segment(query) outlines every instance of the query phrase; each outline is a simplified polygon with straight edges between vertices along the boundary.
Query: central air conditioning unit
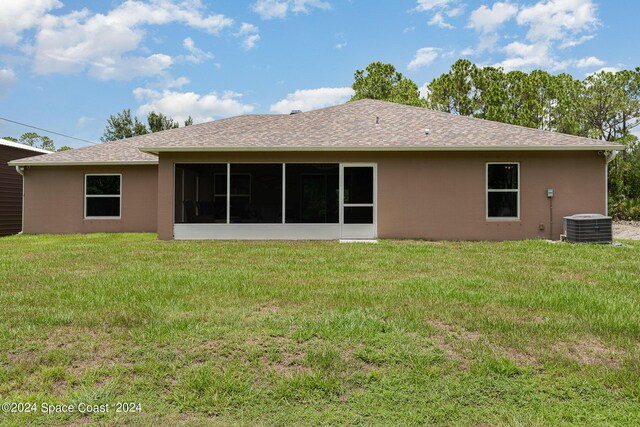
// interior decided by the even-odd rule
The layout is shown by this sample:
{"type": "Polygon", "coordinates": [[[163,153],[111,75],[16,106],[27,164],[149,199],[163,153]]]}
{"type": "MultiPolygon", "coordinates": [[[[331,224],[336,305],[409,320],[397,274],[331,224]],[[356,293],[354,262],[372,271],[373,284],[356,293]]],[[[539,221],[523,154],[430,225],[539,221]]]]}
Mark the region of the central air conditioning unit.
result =
{"type": "Polygon", "coordinates": [[[573,243],[593,243],[608,244],[612,243],[612,218],[601,214],[578,214],[570,216],[563,217],[563,236],[566,241],[573,243]]]}

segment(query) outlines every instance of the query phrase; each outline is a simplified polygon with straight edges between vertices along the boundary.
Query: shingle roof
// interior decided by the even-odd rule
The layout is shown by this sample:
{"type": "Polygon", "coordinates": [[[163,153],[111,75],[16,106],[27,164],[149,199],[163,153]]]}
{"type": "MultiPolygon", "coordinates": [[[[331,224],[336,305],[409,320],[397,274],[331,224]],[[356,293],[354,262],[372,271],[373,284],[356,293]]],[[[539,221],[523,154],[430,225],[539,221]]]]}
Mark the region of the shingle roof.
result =
{"type": "Polygon", "coordinates": [[[39,157],[16,162],[22,164],[118,163],[157,163],[157,157],[151,153],[167,151],[318,150],[457,150],[566,149],[617,150],[622,146],[603,141],[461,116],[415,107],[381,101],[365,99],[322,109],[290,115],[244,115],[126,139],[39,157]]]}

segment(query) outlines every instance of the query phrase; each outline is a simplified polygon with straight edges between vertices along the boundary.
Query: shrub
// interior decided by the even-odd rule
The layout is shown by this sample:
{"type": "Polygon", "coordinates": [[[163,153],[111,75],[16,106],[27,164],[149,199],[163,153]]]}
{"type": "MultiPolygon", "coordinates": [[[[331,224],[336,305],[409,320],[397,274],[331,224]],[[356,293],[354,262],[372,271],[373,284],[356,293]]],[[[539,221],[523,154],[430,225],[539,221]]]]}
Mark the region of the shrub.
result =
{"type": "Polygon", "coordinates": [[[614,219],[619,220],[640,220],[640,199],[621,199],[623,200],[611,201],[609,208],[609,213],[614,219]]]}

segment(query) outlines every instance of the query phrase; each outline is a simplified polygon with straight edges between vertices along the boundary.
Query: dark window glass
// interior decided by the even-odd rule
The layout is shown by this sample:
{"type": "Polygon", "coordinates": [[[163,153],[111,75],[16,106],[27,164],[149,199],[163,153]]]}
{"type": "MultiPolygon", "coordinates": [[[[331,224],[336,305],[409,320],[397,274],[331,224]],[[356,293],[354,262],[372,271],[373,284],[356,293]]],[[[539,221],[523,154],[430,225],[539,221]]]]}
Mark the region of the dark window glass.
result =
{"type": "Polygon", "coordinates": [[[120,195],[120,175],[86,175],[86,195],[120,195]]]}
{"type": "Polygon", "coordinates": [[[373,203],[373,167],[344,167],[344,203],[348,204],[373,203]]]}
{"type": "Polygon", "coordinates": [[[175,168],[175,200],[174,207],[175,213],[174,217],[176,223],[227,223],[227,164],[177,164],[175,168]]]}
{"type": "Polygon", "coordinates": [[[286,164],[286,223],[339,223],[339,164],[286,164]]]}
{"type": "Polygon", "coordinates": [[[488,189],[518,189],[518,164],[489,164],[488,167],[487,177],[488,189]]]}
{"type": "Polygon", "coordinates": [[[517,204],[517,192],[512,192],[488,192],[488,217],[518,217],[517,204]]]}
{"type": "Polygon", "coordinates": [[[86,217],[120,217],[120,197],[86,197],[86,217]]]}
{"type": "Polygon", "coordinates": [[[282,164],[231,164],[230,191],[230,223],[282,223],[282,164]]]}
{"type": "Polygon", "coordinates": [[[373,207],[344,207],[344,224],[373,224],[373,207]]]}

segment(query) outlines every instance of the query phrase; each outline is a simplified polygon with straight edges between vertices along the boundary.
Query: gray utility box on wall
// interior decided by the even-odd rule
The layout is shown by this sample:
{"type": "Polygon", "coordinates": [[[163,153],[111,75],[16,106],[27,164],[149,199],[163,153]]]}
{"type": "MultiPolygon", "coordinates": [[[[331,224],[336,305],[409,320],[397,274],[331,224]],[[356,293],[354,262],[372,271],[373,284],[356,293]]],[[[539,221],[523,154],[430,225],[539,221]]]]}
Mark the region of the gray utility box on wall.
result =
{"type": "Polygon", "coordinates": [[[576,214],[578,215],[567,216],[563,218],[563,234],[566,241],[574,243],[612,243],[612,218],[601,214],[576,214]]]}

